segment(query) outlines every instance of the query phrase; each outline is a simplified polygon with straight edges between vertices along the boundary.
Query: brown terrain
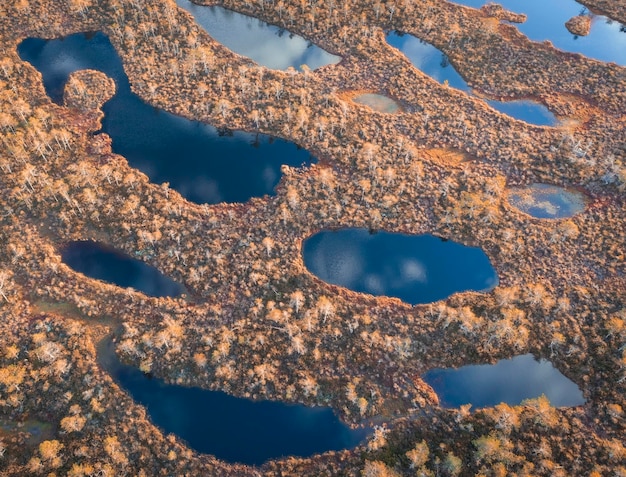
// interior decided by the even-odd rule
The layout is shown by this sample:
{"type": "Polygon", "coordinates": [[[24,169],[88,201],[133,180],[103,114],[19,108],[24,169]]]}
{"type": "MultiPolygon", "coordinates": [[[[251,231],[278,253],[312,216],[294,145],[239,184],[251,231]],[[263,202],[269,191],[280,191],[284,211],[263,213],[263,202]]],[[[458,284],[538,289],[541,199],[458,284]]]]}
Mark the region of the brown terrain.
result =
{"type": "MultiPolygon", "coordinates": [[[[215,3],[289,29],[344,59],[338,64],[296,74],[259,67],[215,42],[172,0],[14,0],[0,5],[0,475],[269,475],[345,475],[626,476],[626,258],[626,68],[559,51],[547,42],[533,43],[504,21],[524,19],[494,6],[476,10],[437,0],[371,2],[228,0],[215,3]],[[111,150],[109,138],[98,131],[102,104],[113,94],[114,83],[100,72],[76,72],[66,87],[63,108],[49,101],[38,72],[17,56],[16,47],[26,37],[54,38],[85,31],[104,31],[122,58],[134,91],[149,103],[176,114],[228,128],[262,132],[293,141],[320,159],[320,163],[304,170],[285,167],[277,195],[239,204],[195,205],[167,187],[154,184],[111,150]],[[366,444],[353,450],[269,462],[260,468],[231,465],[192,451],[174,436],[165,436],[95,362],[97,342],[114,332],[122,360],[173,383],[223,390],[238,396],[332,406],[345,422],[382,424],[366,444]],[[308,272],[301,259],[301,241],[321,229],[359,227],[415,234],[428,233],[483,248],[498,272],[500,283],[491,293],[459,293],[435,304],[411,306],[396,299],[368,296],[323,283],[308,272]],[[529,352],[548,359],[583,390],[586,405],[567,409],[554,408],[541,398],[513,408],[504,404],[480,411],[443,409],[420,376],[430,368],[489,362],[529,352]],[[95,239],[141,258],[187,287],[189,296],[177,299],[151,297],[84,277],[61,262],[59,248],[69,240],[95,239]],[[434,82],[384,41],[384,32],[393,29],[412,34],[438,47],[477,92],[494,99],[533,98],[564,120],[558,128],[533,126],[498,113],[478,98],[434,82]],[[590,196],[586,210],[570,219],[539,220],[522,213],[507,203],[507,187],[543,182],[582,189],[590,196]],[[380,92],[402,102],[398,114],[381,114],[349,100],[356,91],[380,92]],[[33,422],[45,429],[33,438],[33,422]]],[[[621,22],[626,21],[626,2],[594,0],[584,4],[621,22]]]]}

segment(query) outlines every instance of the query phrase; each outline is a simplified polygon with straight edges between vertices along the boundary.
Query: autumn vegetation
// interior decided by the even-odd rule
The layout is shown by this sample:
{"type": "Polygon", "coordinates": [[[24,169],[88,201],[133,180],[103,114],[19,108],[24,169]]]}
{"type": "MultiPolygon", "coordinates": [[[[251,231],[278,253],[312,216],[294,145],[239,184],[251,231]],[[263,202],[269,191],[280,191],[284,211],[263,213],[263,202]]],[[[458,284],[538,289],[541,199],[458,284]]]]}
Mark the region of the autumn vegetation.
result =
{"type": "MultiPolygon", "coordinates": [[[[504,20],[523,20],[497,7],[474,10],[442,1],[358,1],[226,0],[214,3],[255,16],[299,34],[343,58],[340,63],[312,71],[273,71],[256,65],[214,41],[172,0],[17,0],[0,4],[0,475],[255,475],[450,475],[521,476],[626,475],[626,397],[626,167],[626,69],[531,42],[504,20]],[[122,59],[133,90],[153,106],[223,128],[258,131],[291,140],[321,159],[307,169],[284,168],[276,196],[252,199],[244,204],[193,204],[165,184],[155,184],[112,151],[110,138],[99,131],[103,104],[114,92],[113,80],[96,71],[73,73],[60,106],[47,97],[38,71],[18,57],[16,46],[27,37],[54,38],[91,30],[106,33],[122,59]],[[377,425],[370,439],[357,449],[268,462],[260,469],[225,463],[190,450],[176,436],[165,436],[97,364],[96,344],[113,332],[121,359],[172,383],[222,390],[238,396],[330,406],[348,423],[377,425]],[[359,294],[320,282],[305,269],[301,256],[301,241],[321,229],[355,227],[415,234],[428,233],[481,247],[492,261],[501,282],[491,293],[461,293],[434,304],[411,306],[396,299],[359,294]],[[529,352],[548,359],[584,391],[585,406],[557,410],[542,397],[514,406],[503,404],[487,409],[441,409],[434,391],[419,378],[428,369],[486,362],[529,352]],[[84,277],[61,262],[60,249],[71,240],[99,240],[148,262],[190,290],[181,298],[156,298],[84,277]],[[499,99],[535,98],[564,120],[555,128],[533,126],[497,113],[478,98],[437,83],[416,69],[383,39],[385,30],[408,32],[437,46],[478,92],[499,99]],[[585,211],[569,219],[540,221],[509,205],[507,187],[543,182],[580,188],[590,197],[585,211]],[[400,112],[388,116],[349,101],[348,91],[378,91],[403,103],[400,112]],[[26,422],[48,423],[52,430],[38,439],[26,422]]],[[[624,1],[587,0],[586,4],[624,21],[624,1]]]]}

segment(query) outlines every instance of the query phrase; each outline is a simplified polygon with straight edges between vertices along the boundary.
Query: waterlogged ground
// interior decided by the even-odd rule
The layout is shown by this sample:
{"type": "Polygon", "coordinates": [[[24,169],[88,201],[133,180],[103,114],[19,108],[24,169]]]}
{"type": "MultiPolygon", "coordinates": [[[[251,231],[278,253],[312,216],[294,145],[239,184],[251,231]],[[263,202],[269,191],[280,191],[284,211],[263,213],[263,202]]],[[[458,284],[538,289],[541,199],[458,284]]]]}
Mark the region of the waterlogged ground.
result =
{"type": "MultiPolygon", "coordinates": [[[[625,472],[624,276],[625,188],[624,68],[529,40],[515,27],[522,18],[495,7],[479,10],[445,2],[271,2],[219,1],[217,6],[262,20],[274,40],[295,35],[342,59],[319,68],[271,69],[221,43],[173,1],[91,2],[32,0],[0,3],[0,456],[1,475],[216,475],[223,476],[414,475],[619,475],[625,472]],[[186,438],[185,429],[165,427],[146,400],[165,390],[226,393],[219,396],[335,412],[332,437],[296,439],[268,423],[263,428],[278,435],[242,447],[236,410],[212,416],[186,438]],[[575,401],[554,408],[544,382],[519,404],[487,403],[448,408],[427,373],[501,361],[521,362],[521,369],[497,374],[494,389],[513,388],[505,379],[541,368],[554,384],[567,375],[565,390],[575,401]],[[187,290],[184,296],[157,296],[90,277],[64,264],[64,245],[86,241],[105,244],[155,269],[187,290]],[[287,148],[269,191],[231,199],[202,180],[185,192],[184,183],[203,177],[204,166],[224,159],[236,178],[224,190],[248,189],[243,176],[267,177],[241,161],[255,145],[275,156],[271,137],[284,138],[287,148]],[[461,284],[441,295],[394,297],[394,285],[429,284],[451,253],[437,258],[438,248],[454,244],[489,256],[489,268],[470,264],[464,254],[456,256],[440,285],[489,272],[477,286],[461,284]],[[458,72],[472,91],[432,78],[386,41],[386,32],[397,31],[435,47],[435,69],[458,72]],[[323,269],[339,271],[349,281],[335,284],[312,273],[307,257],[310,241],[333,230],[361,231],[337,245],[349,252],[344,262],[316,255],[323,269]],[[553,215],[542,221],[511,198],[522,189],[521,202],[532,195],[533,184],[553,184],[563,191],[585,191],[584,207],[560,216],[563,205],[550,197],[532,201],[553,215]],[[500,113],[487,103],[495,99],[507,102],[532,100],[544,105],[560,122],[549,125],[500,113]],[[117,358],[140,384],[133,390],[98,360],[96,344],[113,333],[117,358]],[[424,247],[395,245],[361,254],[361,240],[385,236],[434,238],[438,246],[419,256],[424,247]],[[403,106],[392,115],[354,102],[361,93],[381,94],[403,106]],[[121,136],[174,175],[157,175],[122,148],[121,136]],[[120,94],[132,95],[146,108],[143,116],[122,102],[117,115],[109,113],[120,94]],[[226,420],[236,414],[223,432],[236,438],[223,448],[201,448],[205,443],[229,443],[211,431],[226,420]],[[241,147],[206,151],[223,138],[242,143],[241,147]],[[27,54],[53,59],[49,69],[24,60],[27,54]],[[374,430],[358,445],[359,425],[374,430]],[[194,137],[209,137],[206,148],[193,146],[194,137]],[[80,48],[70,55],[65,47],[76,41],[80,48]]],[[[177,426],[191,406],[166,398],[157,402],[177,426]]],[[[624,2],[591,1],[590,5],[624,21],[624,2]]],[[[469,389],[483,378],[475,374],[460,389],[469,389]]],[[[313,428],[322,430],[325,419],[315,417],[313,428]]]]}

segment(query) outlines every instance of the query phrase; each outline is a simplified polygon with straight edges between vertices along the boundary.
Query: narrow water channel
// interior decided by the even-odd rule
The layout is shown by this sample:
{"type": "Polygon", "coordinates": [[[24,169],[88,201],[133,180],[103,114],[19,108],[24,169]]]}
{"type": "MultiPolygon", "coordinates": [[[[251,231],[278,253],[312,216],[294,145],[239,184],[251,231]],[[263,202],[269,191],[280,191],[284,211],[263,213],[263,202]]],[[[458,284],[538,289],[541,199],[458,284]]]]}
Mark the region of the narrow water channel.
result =
{"type": "Polygon", "coordinates": [[[62,261],[72,269],[89,277],[125,288],[131,287],[147,295],[157,297],[176,297],[185,292],[185,288],[180,284],[162,274],[159,270],[135,258],[129,256],[113,248],[97,242],[89,241],[75,241],[67,244],[61,251],[62,261]]]}

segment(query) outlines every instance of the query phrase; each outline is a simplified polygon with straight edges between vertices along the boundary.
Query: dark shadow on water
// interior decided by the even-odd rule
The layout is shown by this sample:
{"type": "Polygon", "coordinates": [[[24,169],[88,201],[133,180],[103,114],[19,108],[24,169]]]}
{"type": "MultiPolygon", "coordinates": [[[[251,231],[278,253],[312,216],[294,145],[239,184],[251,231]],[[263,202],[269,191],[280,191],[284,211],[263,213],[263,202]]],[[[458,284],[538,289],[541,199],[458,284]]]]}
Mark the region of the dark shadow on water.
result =
{"type": "Polygon", "coordinates": [[[470,403],[474,409],[494,406],[502,402],[512,405],[519,405],[523,400],[538,398],[544,393],[554,407],[565,407],[582,405],[585,401],[581,391],[576,385],[545,360],[538,361],[530,354],[499,361],[493,365],[470,365],[455,369],[435,369],[426,373],[423,378],[436,392],[443,407],[454,408],[470,403]]]}
{"type": "Polygon", "coordinates": [[[185,288],[180,284],[163,275],[160,271],[140,260],[136,259],[105,245],[91,241],[77,241],[68,243],[61,251],[62,261],[74,270],[92,278],[104,281],[124,288],[131,287],[147,295],[157,297],[176,297],[185,292],[185,288]]]}
{"type": "Polygon", "coordinates": [[[70,73],[83,69],[96,69],[115,79],[117,90],[115,96],[105,104],[102,131],[111,136],[113,151],[125,157],[131,166],[141,170],[155,183],[167,182],[187,199],[197,203],[244,202],[251,198],[274,194],[274,189],[281,177],[281,165],[285,164],[294,167],[311,164],[314,160],[309,153],[290,142],[264,135],[235,131],[225,135],[212,126],[180,117],[150,106],[132,92],[120,58],[106,35],[99,32],[90,35],[76,34],[56,40],[26,39],[17,47],[20,57],[29,62],[42,73],[45,89],[53,101],[61,103],[64,86],[70,73]]]}
{"type": "Polygon", "coordinates": [[[413,236],[386,232],[371,234],[365,229],[344,229],[336,231],[323,231],[306,239],[303,244],[303,254],[304,262],[309,271],[326,282],[373,295],[397,297],[410,304],[423,304],[446,298],[455,292],[470,291],[489,291],[498,284],[497,275],[485,253],[478,248],[466,246],[430,235],[413,236]]]}
{"type": "Polygon", "coordinates": [[[234,397],[222,392],[166,384],[162,379],[150,378],[136,368],[121,364],[115,354],[113,341],[109,337],[98,345],[98,362],[137,403],[145,406],[152,422],[166,433],[172,433],[185,441],[195,451],[214,455],[221,460],[259,466],[269,460],[287,456],[305,457],[332,450],[341,450],[355,447],[364,439],[370,430],[364,429],[353,430],[340,422],[330,408],[314,408],[300,405],[269,401],[256,401],[234,397]]]}

